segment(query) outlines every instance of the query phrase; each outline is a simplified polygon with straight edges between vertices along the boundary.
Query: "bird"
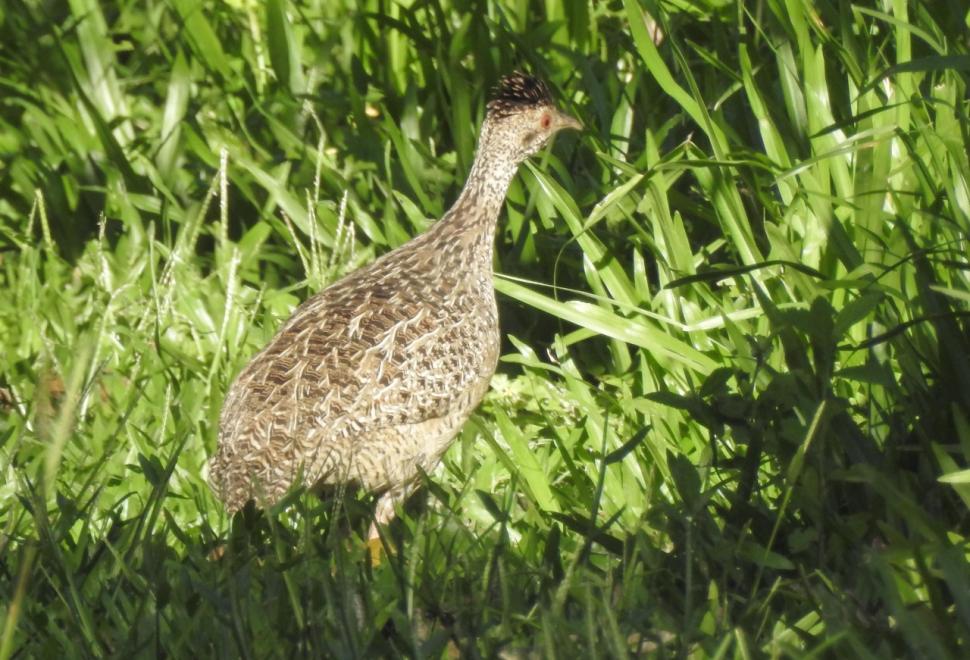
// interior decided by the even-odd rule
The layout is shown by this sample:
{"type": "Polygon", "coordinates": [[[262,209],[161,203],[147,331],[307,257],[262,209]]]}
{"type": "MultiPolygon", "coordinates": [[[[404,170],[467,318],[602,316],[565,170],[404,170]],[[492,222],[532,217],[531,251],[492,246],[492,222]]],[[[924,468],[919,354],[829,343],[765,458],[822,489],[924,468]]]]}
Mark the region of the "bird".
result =
{"type": "Polygon", "coordinates": [[[208,481],[230,516],[252,501],[261,509],[274,505],[296,484],[311,487],[355,485],[378,495],[367,543],[379,542],[380,529],[394,520],[396,509],[434,468],[488,390],[500,353],[500,334],[492,271],[494,235],[507,192],[521,162],[538,152],[562,129],[582,130],[582,123],[557,108],[546,82],[518,70],[500,79],[488,101],[473,163],[462,190],[449,210],[423,233],[328,286],[299,305],[264,348],[247,363],[229,387],[220,413],[218,450],[209,462],[208,481]]]}

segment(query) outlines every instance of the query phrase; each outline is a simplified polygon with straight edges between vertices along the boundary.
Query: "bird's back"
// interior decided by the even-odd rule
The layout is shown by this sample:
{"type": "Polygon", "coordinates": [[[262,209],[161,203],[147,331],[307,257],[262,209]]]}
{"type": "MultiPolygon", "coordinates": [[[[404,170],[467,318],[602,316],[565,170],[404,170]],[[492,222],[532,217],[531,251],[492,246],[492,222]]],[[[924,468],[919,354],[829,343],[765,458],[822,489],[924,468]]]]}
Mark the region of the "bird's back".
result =
{"type": "Polygon", "coordinates": [[[221,414],[219,451],[210,464],[210,479],[231,512],[253,497],[265,505],[274,503],[301,475],[305,484],[357,481],[370,490],[384,489],[431,466],[484,394],[498,356],[498,328],[490,268],[483,272],[461,272],[440,262],[440,253],[414,241],[327,288],[301,305],[264,349],[242,371],[231,386],[221,414]]]}

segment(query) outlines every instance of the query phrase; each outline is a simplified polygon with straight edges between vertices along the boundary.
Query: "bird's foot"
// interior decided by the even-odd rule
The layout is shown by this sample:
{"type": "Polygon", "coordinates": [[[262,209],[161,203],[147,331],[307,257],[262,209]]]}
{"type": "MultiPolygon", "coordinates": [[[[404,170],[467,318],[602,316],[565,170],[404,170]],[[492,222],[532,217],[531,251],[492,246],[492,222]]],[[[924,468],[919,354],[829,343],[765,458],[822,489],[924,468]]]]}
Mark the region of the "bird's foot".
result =
{"type": "MultiPolygon", "coordinates": [[[[385,554],[385,545],[380,535],[377,522],[375,521],[371,523],[368,533],[366,544],[370,560],[373,567],[379,566],[382,562],[385,554]]],[[[390,545],[386,550],[391,551],[390,545]]]]}

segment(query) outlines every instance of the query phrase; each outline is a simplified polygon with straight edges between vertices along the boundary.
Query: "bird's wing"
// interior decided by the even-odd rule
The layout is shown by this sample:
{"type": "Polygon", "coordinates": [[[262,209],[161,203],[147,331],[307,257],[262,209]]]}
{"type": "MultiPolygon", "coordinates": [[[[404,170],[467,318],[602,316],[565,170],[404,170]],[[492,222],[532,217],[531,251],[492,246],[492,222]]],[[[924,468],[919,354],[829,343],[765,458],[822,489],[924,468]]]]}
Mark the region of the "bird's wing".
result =
{"type": "Polygon", "coordinates": [[[498,342],[493,320],[460,308],[443,309],[399,291],[389,292],[370,291],[351,301],[326,291],[306,301],[238,377],[225,402],[220,425],[220,444],[235,445],[237,451],[275,454],[297,460],[300,454],[326,443],[348,440],[371,430],[418,423],[446,415],[468,399],[468,391],[483,392],[495,363],[498,342]]]}

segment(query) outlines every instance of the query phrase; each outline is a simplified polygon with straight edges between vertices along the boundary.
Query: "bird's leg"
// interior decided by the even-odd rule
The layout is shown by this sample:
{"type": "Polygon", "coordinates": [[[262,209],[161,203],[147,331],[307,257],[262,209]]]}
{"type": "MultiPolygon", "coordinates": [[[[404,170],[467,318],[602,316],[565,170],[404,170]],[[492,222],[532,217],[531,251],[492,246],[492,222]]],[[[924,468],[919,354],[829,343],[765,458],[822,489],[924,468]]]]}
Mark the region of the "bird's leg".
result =
{"type": "Polygon", "coordinates": [[[367,539],[369,543],[373,541],[380,542],[380,537],[378,526],[384,527],[392,521],[396,514],[395,506],[405,499],[406,495],[406,489],[400,488],[392,488],[381,495],[377,502],[375,510],[374,519],[370,526],[367,539]]]}
{"type": "Polygon", "coordinates": [[[378,499],[375,510],[374,519],[369,527],[367,542],[373,564],[379,564],[383,546],[381,540],[379,526],[384,528],[396,517],[396,505],[404,501],[410,491],[406,486],[388,490],[378,499]]]}

